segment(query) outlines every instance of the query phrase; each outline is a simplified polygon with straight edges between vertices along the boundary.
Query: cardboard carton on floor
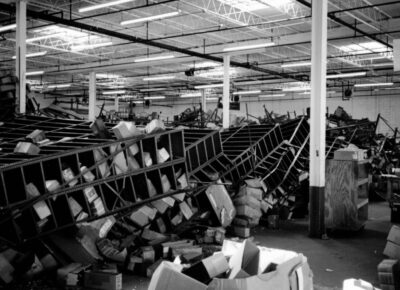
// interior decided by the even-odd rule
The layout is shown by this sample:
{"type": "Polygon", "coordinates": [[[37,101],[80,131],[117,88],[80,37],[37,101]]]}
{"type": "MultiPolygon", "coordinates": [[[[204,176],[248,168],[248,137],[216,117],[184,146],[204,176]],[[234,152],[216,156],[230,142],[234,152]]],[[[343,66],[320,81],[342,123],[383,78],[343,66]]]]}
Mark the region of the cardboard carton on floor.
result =
{"type": "Polygon", "coordinates": [[[164,123],[160,120],[158,119],[154,119],[149,123],[147,124],[145,129],[146,133],[150,134],[151,133],[159,132],[160,131],[164,131],[165,129],[164,123]]]}
{"type": "Polygon", "coordinates": [[[26,138],[30,140],[31,142],[36,143],[37,143],[46,139],[44,131],[36,129],[33,132],[26,136],[26,138]]]}
{"type": "Polygon", "coordinates": [[[383,254],[392,259],[400,259],[400,245],[398,245],[390,241],[387,241],[385,248],[383,252],[383,254]]]}
{"type": "Polygon", "coordinates": [[[378,290],[377,288],[373,287],[374,286],[370,283],[364,280],[351,278],[352,279],[347,279],[343,281],[343,290],[378,290]]]}
{"type": "Polygon", "coordinates": [[[94,289],[115,290],[122,290],[122,274],[120,273],[116,273],[105,271],[93,271],[89,272],[85,272],[84,277],[84,286],[90,288],[94,289]]]}
{"type": "Polygon", "coordinates": [[[208,286],[196,280],[189,277],[181,272],[182,266],[168,262],[163,261],[160,265],[156,270],[153,275],[149,285],[148,290],[176,290],[180,289],[201,290],[206,290],[208,286]]]}
{"type": "Polygon", "coordinates": [[[150,221],[149,217],[146,214],[139,210],[136,211],[135,211],[130,215],[130,219],[137,225],[141,227],[143,227],[149,223],[150,221]]]}
{"type": "Polygon", "coordinates": [[[277,266],[275,270],[265,273],[260,273],[246,278],[236,279],[221,279],[215,278],[208,286],[207,290],[242,290],[265,289],[283,290],[302,289],[310,290],[313,289],[312,280],[309,275],[310,275],[309,269],[307,265],[307,261],[304,256],[299,255],[277,266]]]}
{"type": "Polygon", "coordinates": [[[196,263],[190,267],[181,271],[190,277],[199,281],[203,283],[208,283],[212,279],[228,271],[229,267],[228,263],[225,256],[221,253],[217,253],[213,255],[196,263]]]}
{"type": "Polygon", "coordinates": [[[206,194],[218,219],[223,227],[226,227],[230,225],[232,221],[236,214],[236,210],[230,197],[224,185],[219,184],[223,182],[219,181],[217,182],[219,183],[209,186],[206,191],[206,194]]]}
{"type": "Polygon", "coordinates": [[[240,247],[231,258],[229,261],[229,265],[231,269],[229,275],[229,279],[239,278],[243,278],[248,277],[252,275],[256,275],[258,273],[259,259],[259,254],[260,250],[257,246],[248,240],[245,240],[240,247]]]}
{"type": "Polygon", "coordinates": [[[388,235],[387,240],[398,245],[400,245],[400,227],[395,225],[393,225],[390,230],[388,235]]]}
{"type": "Polygon", "coordinates": [[[193,212],[192,211],[186,202],[181,202],[179,205],[181,211],[186,220],[188,220],[193,216],[193,212]]]}

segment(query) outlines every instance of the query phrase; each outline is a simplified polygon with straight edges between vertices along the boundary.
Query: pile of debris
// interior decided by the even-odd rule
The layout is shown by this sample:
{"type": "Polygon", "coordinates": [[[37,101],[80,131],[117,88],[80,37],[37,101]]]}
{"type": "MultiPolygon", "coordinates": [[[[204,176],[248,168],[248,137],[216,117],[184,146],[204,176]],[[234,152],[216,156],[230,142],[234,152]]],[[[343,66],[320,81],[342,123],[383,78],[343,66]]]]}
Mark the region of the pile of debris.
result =
{"type": "Polygon", "coordinates": [[[215,253],[204,259],[189,264],[178,259],[172,263],[163,261],[156,270],[153,276],[148,289],[154,290],[165,289],[219,289],[221,290],[242,289],[313,289],[312,273],[308,265],[306,257],[300,254],[294,252],[258,247],[248,239],[241,243],[225,239],[221,251],[215,253]]]}

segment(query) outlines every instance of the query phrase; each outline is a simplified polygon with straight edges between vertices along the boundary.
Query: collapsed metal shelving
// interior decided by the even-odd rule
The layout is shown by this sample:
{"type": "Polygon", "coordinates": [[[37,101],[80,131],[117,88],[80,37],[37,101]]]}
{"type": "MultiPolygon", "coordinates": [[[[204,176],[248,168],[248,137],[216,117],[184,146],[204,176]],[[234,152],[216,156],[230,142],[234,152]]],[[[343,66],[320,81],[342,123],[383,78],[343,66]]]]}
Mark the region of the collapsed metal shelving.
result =
{"type": "MultiPolygon", "coordinates": [[[[187,191],[178,179],[184,176],[187,181],[187,174],[182,130],[170,130],[164,132],[120,140],[99,140],[93,139],[82,148],[82,144],[76,146],[54,145],[58,149],[44,155],[30,156],[32,158],[14,158],[18,153],[3,152],[8,159],[4,159],[0,171],[1,237],[12,244],[19,244],[67,227],[88,221],[98,220],[110,215],[128,213],[140,205],[187,191]],[[168,152],[169,158],[161,162],[158,151],[162,148],[168,152]],[[77,207],[86,213],[82,216],[77,216],[77,207]],[[41,207],[41,217],[36,209],[41,207]],[[88,175],[93,177],[88,179],[88,175]]],[[[21,127],[30,128],[17,130],[21,135],[33,128],[26,124],[21,127]]],[[[20,137],[13,134],[14,139],[9,139],[4,144],[12,144],[20,137]]],[[[86,126],[79,123],[71,122],[76,126],[86,126]]],[[[43,123],[51,122],[53,120],[43,119],[43,123]]],[[[76,139],[65,142],[71,145],[76,139]]],[[[19,124],[26,122],[18,119],[19,124]]],[[[79,131],[78,135],[84,133],[79,131]]]]}

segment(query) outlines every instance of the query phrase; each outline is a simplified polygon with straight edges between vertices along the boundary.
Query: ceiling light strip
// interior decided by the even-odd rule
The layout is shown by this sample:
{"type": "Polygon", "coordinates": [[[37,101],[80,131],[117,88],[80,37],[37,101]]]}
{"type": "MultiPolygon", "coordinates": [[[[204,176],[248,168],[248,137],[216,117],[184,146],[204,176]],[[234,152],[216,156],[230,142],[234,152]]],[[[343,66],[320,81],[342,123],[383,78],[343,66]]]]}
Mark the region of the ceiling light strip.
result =
{"type": "Polygon", "coordinates": [[[150,81],[165,80],[169,80],[177,78],[174,76],[158,76],[156,77],[149,77],[143,78],[143,81],[150,81]]]}
{"type": "Polygon", "coordinates": [[[391,82],[388,82],[384,83],[366,83],[356,84],[353,86],[358,87],[367,87],[384,86],[391,86],[395,83],[391,82]]]}
{"type": "Polygon", "coordinates": [[[43,75],[44,73],[44,71],[33,71],[31,72],[25,72],[27,73],[24,75],[29,76],[43,75]]]}
{"type": "MultiPolygon", "coordinates": [[[[42,52],[38,52],[26,54],[26,58],[36,57],[41,56],[43,56],[47,54],[47,51],[40,51],[42,52]]],[[[12,55],[12,59],[16,59],[16,58],[15,54],[13,57],[12,55]]]]}
{"type": "Polygon", "coordinates": [[[123,21],[119,24],[125,26],[126,25],[150,21],[163,19],[168,18],[179,15],[182,12],[179,10],[177,11],[171,12],[152,16],[135,19],[123,21]]]}
{"type": "Polygon", "coordinates": [[[15,24],[12,24],[8,25],[0,27],[0,32],[11,30],[16,29],[17,25],[15,24]]]}
{"type": "Polygon", "coordinates": [[[281,67],[284,68],[298,67],[305,66],[311,66],[311,62],[298,62],[296,63],[292,63],[282,64],[281,67]]]}
{"type": "Polygon", "coordinates": [[[250,45],[238,46],[232,47],[228,47],[223,49],[224,52],[228,52],[244,50],[248,50],[252,49],[263,48],[273,46],[276,44],[274,42],[270,42],[268,43],[254,44],[250,45]]]}
{"type": "Polygon", "coordinates": [[[106,95],[121,94],[126,94],[126,91],[124,90],[117,90],[113,91],[105,91],[101,94],[106,95]]]}
{"type": "Polygon", "coordinates": [[[160,60],[171,59],[175,57],[174,55],[162,55],[164,56],[159,56],[143,58],[135,59],[134,61],[135,63],[142,62],[146,62],[160,60]]]}
{"type": "Polygon", "coordinates": [[[253,90],[251,91],[242,91],[234,92],[233,95],[246,95],[253,94],[257,94],[261,93],[261,90],[253,90]]]}
{"type": "Polygon", "coordinates": [[[113,44],[112,42],[103,42],[105,43],[92,44],[88,44],[78,45],[72,46],[70,47],[71,51],[79,51],[87,49],[92,49],[102,47],[109,46],[113,44]]]}
{"type": "Polygon", "coordinates": [[[147,97],[144,97],[145,100],[152,100],[165,99],[165,96],[151,96],[147,97]]]}
{"type": "Polygon", "coordinates": [[[327,75],[326,77],[327,79],[344,78],[360,76],[365,76],[366,74],[366,72],[354,72],[352,73],[345,73],[337,74],[327,75]]]}
{"type": "Polygon", "coordinates": [[[79,13],[91,11],[108,7],[117,5],[124,4],[130,2],[137,1],[135,0],[119,0],[115,1],[107,2],[106,3],[95,5],[85,7],[78,9],[79,13]]]}
{"type": "Polygon", "coordinates": [[[193,88],[198,89],[203,89],[212,88],[216,88],[223,87],[223,83],[219,83],[221,84],[217,84],[203,85],[196,86],[193,88]]]}

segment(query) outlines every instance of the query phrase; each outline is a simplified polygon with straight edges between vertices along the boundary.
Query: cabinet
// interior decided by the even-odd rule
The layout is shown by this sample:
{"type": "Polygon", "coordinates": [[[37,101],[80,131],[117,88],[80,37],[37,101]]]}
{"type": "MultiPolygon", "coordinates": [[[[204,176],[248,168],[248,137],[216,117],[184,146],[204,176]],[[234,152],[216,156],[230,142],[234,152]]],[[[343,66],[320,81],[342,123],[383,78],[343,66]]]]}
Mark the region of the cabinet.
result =
{"type": "Polygon", "coordinates": [[[360,161],[326,160],[326,176],[325,199],[325,224],[327,228],[334,229],[357,230],[362,228],[368,218],[368,174],[369,164],[367,160],[360,161]]]}

